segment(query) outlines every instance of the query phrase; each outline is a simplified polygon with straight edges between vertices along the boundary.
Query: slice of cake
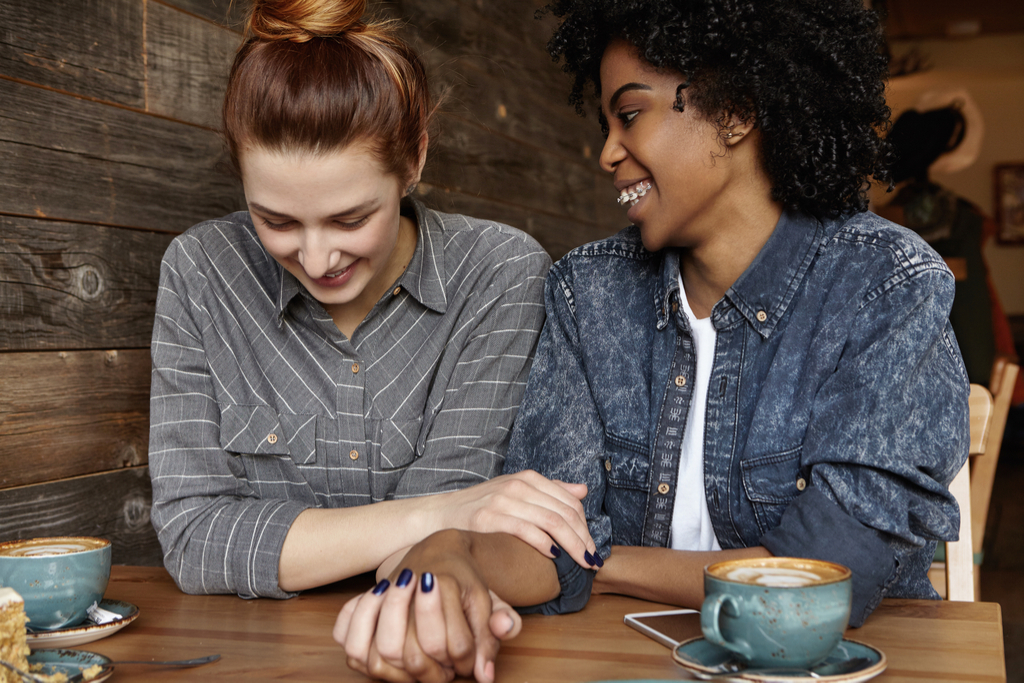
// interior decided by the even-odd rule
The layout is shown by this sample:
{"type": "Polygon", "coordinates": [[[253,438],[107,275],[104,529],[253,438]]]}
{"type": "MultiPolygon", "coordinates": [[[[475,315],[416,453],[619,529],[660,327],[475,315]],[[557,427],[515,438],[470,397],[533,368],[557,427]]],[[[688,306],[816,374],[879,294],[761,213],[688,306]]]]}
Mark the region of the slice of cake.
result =
{"type": "MultiPolygon", "coordinates": [[[[27,656],[31,653],[27,643],[26,632],[26,625],[27,619],[24,609],[24,601],[18,593],[9,587],[2,587],[0,591],[0,660],[6,661],[23,671],[28,671],[27,656]]],[[[19,676],[5,667],[0,667],[0,683],[21,683],[19,676]]]]}

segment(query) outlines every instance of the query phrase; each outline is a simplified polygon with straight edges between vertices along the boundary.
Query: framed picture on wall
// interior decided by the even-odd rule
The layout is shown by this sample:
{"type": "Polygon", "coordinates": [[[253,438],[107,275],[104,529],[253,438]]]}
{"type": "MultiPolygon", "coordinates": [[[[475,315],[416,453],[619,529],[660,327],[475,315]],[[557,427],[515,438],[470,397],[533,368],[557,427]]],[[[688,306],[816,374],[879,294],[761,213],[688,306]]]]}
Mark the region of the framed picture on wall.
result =
{"type": "Polygon", "coordinates": [[[1024,245],[1024,163],[996,165],[994,169],[994,179],[995,197],[994,206],[999,229],[997,237],[1000,243],[1009,244],[1024,245]]]}

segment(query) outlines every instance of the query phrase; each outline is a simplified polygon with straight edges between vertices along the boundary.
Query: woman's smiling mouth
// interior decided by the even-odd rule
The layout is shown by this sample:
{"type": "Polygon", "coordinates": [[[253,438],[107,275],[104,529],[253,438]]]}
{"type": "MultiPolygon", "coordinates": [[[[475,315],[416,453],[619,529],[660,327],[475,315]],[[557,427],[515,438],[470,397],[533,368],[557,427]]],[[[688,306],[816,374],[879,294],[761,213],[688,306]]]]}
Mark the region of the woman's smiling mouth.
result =
{"type": "Polygon", "coordinates": [[[632,186],[623,189],[616,201],[621,205],[629,204],[629,206],[633,206],[653,187],[649,181],[645,180],[639,182],[632,186]]]}
{"type": "Polygon", "coordinates": [[[358,259],[344,268],[332,273],[328,273],[321,277],[312,280],[318,285],[325,287],[337,287],[346,283],[353,270],[353,266],[358,262],[358,259]]]}

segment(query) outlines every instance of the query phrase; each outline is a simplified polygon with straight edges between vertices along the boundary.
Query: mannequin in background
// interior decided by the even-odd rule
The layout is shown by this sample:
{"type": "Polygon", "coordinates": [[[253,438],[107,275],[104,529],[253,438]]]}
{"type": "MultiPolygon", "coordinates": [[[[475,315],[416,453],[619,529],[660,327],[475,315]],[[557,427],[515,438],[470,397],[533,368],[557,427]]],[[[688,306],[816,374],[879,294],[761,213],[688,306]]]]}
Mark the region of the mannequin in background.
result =
{"type": "Polygon", "coordinates": [[[997,352],[1013,354],[1012,336],[995,292],[990,285],[988,271],[982,252],[984,242],[994,227],[979,207],[929,179],[929,171],[938,159],[960,147],[967,134],[967,123],[961,105],[953,105],[927,111],[908,110],[897,119],[888,137],[894,148],[897,160],[892,170],[892,177],[898,188],[895,198],[877,213],[919,233],[946,261],[956,278],[956,291],[950,318],[971,382],[988,385],[993,362],[997,352]]]}

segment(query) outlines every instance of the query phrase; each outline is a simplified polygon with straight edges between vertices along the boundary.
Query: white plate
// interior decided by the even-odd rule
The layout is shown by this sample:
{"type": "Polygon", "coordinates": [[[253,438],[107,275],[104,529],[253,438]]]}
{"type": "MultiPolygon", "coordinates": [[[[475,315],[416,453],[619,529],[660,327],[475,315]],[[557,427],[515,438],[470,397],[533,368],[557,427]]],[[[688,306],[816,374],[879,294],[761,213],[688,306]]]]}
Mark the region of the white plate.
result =
{"type": "Polygon", "coordinates": [[[32,652],[27,658],[30,666],[41,665],[43,669],[32,672],[50,675],[60,672],[65,674],[69,679],[74,676],[95,665],[99,665],[101,669],[95,677],[90,679],[90,683],[100,683],[108,679],[114,671],[114,667],[110,659],[100,654],[85,651],[60,649],[40,649],[32,652]]]}
{"type": "Polygon", "coordinates": [[[113,600],[102,600],[99,604],[100,608],[120,615],[119,619],[106,624],[98,625],[88,620],[76,626],[48,631],[28,631],[27,638],[29,647],[33,649],[40,648],[54,648],[71,647],[95,641],[113,634],[128,625],[139,616],[139,608],[131,603],[113,600]]]}

